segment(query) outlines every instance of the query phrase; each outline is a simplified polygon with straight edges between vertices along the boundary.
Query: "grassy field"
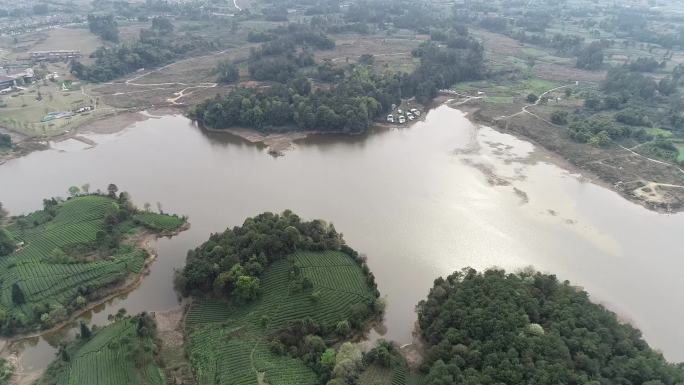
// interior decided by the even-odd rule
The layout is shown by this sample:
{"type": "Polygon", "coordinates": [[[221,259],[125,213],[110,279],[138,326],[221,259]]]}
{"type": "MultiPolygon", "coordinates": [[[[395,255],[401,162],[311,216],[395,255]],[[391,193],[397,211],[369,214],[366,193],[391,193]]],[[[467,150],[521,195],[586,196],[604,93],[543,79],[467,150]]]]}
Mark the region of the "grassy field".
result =
{"type": "Polygon", "coordinates": [[[50,137],[74,130],[79,126],[114,112],[109,108],[98,104],[96,98],[92,97],[77,84],[72,85],[71,91],[61,91],[61,82],[40,82],[25,86],[26,90],[5,95],[0,97],[0,125],[4,126],[29,137],[42,136],[50,137]],[[94,111],[79,114],[69,117],[43,122],[43,118],[50,112],[69,112],[81,107],[97,105],[99,107],[94,111]]]}
{"type": "Polygon", "coordinates": [[[531,77],[519,79],[492,79],[479,81],[460,83],[453,87],[454,90],[474,96],[483,91],[483,94],[485,103],[502,104],[527,103],[526,99],[529,94],[534,94],[538,96],[547,91],[562,84],[560,83],[531,77]]]}
{"type": "Polygon", "coordinates": [[[16,42],[13,38],[5,37],[0,39],[1,57],[8,60],[14,60],[27,58],[30,51],[53,50],[80,50],[83,56],[84,60],[91,60],[87,57],[99,46],[102,45],[101,40],[95,35],[89,32],[87,28],[54,28],[37,32],[26,33],[21,35],[16,36],[16,42]]]}
{"type": "Polygon", "coordinates": [[[294,263],[313,283],[313,292],[318,294],[318,299],[313,301],[311,293],[290,291],[290,262],[285,260],[278,261],[269,266],[263,274],[262,281],[263,295],[259,300],[245,307],[232,307],[227,303],[216,300],[203,300],[194,302],[186,316],[187,349],[197,382],[203,384],[246,384],[295,385],[317,384],[317,378],[313,371],[299,360],[285,356],[274,355],[269,349],[268,336],[284,326],[290,321],[311,317],[320,324],[329,326],[349,318],[352,305],[370,300],[373,296],[359,265],[347,255],[339,252],[327,251],[322,253],[302,252],[293,256],[294,263]]]}
{"type": "Polygon", "coordinates": [[[678,147],[679,153],[677,160],[681,162],[684,162],[684,144],[680,144],[676,145],[677,149],[678,147]]]}
{"type": "MultiPolygon", "coordinates": [[[[0,308],[3,316],[0,320],[1,329],[6,333],[36,326],[48,327],[65,318],[71,312],[85,305],[87,301],[98,297],[100,289],[119,283],[132,274],[140,274],[148,256],[147,252],[125,242],[121,243],[109,257],[100,257],[96,240],[98,233],[105,230],[105,215],[118,209],[118,201],[104,196],[93,195],[73,198],[57,205],[52,215],[44,209],[24,216],[12,218],[6,229],[20,248],[0,260],[0,308]],[[14,293],[16,285],[23,293],[24,303],[17,303],[14,293]]],[[[148,230],[155,231],[162,227],[166,230],[179,227],[182,223],[178,218],[146,213],[142,216],[146,223],[155,224],[148,230]]],[[[116,225],[116,229],[124,238],[138,234],[145,226],[130,219],[116,225]]]]}
{"type": "Polygon", "coordinates": [[[99,330],[87,341],[77,340],[66,348],[68,362],[60,355],[48,370],[44,377],[36,384],[41,385],[53,384],[58,385],[85,384],[92,385],[162,385],[166,383],[160,369],[154,361],[152,353],[155,348],[155,340],[148,336],[141,337],[137,332],[137,318],[127,318],[116,322],[99,330]]]}
{"type": "Polygon", "coordinates": [[[161,215],[154,213],[146,212],[142,212],[133,216],[134,221],[141,224],[147,228],[159,231],[172,231],[181,227],[184,223],[184,219],[171,215],[161,215]]]}

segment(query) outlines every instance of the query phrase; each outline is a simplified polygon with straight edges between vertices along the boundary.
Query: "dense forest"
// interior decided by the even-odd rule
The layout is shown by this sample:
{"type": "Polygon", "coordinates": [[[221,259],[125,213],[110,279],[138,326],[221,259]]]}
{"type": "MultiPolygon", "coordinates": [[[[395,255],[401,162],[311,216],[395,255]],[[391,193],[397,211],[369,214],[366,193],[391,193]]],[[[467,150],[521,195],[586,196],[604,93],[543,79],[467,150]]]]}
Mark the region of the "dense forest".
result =
{"type": "Polygon", "coordinates": [[[115,42],[119,42],[119,33],[117,24],[114,19],[113,15],[97,15],[89,14],[87,18],[89,30],[93,33],[97,35],[102,39],[106,41],[115,42]]]}
{"type": "Polygon", "coordinates": [[[666,362],[661,354],[652,350],[642,338],[639,331],[618,321],[615,314],[589,301],[588,294],[566,282],[559,282],[555,276],[527,271],[515,274],[508,274],[501,270],[476,271],[472,269],[464,269],[445,278],[438,278],[425,301],[417,305],[420,331],[428,346],[423,369],[428,372],[427,385],[468,384],[628,384],[661,385],[680,384],[684,382],[684,368],[666,362]]]}
{"type": "Polygon", "coordinates": [[[274,35],[286,36],[264,43],[262,47],[252,53],[249,62],[249,75],[258,80],[271,80],[277,83],[260,88],[238,88],[226,95],[207,100],[190,110],[189,116],[200,124],[212,128],[227,128],[233,126],[240,126],[266,130],[286,130],[295,129],[328,132],[361,133],[367,130],[372,122],[404,98],[416,97],[420,103],[428,103],[436,96],[439,89],[446,88],[459,81],[481,78],[483,72],[483,58],[481,45],[466,34],[455,34],[449,37],[445,45],[427,41],[411,53],[421,61],[418,67],[413,73],[388,72],[380,74],[364,65],[356,65],[345,68],[336,68],[328,61],[317,65],[313,80],[332,84],[328,87],[313,87],[310,79],[298,74],[298,68],[314,66],[313,56],[304,48],[296,55],[292,53],[297,44],[320,49],[332,48],[335,44],[330,39],[305,27],[292,25],[286,29],[275,31],[274,35]]]}

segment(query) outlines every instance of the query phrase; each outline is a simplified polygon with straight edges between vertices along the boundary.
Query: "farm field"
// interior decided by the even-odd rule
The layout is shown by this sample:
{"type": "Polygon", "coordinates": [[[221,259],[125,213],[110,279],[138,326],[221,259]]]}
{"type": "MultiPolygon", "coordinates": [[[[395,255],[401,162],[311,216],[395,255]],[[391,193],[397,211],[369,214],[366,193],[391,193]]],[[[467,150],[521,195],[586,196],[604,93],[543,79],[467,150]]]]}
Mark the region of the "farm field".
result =
{"type": "Polygon", "coordinates": [[[193,303],[186,316],[185,323],[189,357],[198,383],[207,384],[231,383],[252,384],[267,383],[273,385],[302,384],[317,384],[316,374],[300,360],[286,356],[274,355],[269,348],[269,337],[292,321],[310,318],[322,325],[331,327],[338,322],[350,318],[353,305],[371,300],[373,296],[360,266],[346,254],[334,251],[319,252],[297,252],[291,260],[313,284],[312,292],[294,291],[290,288],[290,262],[286,260],[276,261],[264,271],[262,280],[263,296],[251,305],[239,307],[217,300],[199,300],[193,303]],[[312,293],[317,293],[318,300],[312,300],[312,293]]]}
{"type": "Polygon", "coordinates": [[[39,326],[45,328],[50,327],[67,318],[69,314],[86,305],[88,301],[95,300],[102,294],[101,290],[111,289],[115,285],[123,283],[130,275],[141,274],[149,253],[126,239],[146,234],[178,229],[183,223],[182,219],[151,213],[138,214],[145,220],[128,219],[115,224],[111,223],[112,215],[123,215],[118,200],[106,196],[90,195],[74,197],[64,202],[47,203],[45,209],[24,216],[11,218],[5,229],[17,245],[17,250],[0,260],[0,308],[5,316],[0,321],[0,328],[6,334],[39,326]],[[103,249],[115,236],[106,234],[117,234],[120,239],[112,249],[103,249]]]}
{"type": "Polygon", "coordinates": [[[65,352],[60,354],[52,364],[42,379],[37,382],[38,385],[62,385],[77,384],[100,385],[161,385],[165,384],[163,374],[155,362],[152,352],[156,349],[154,339],[147,335],[140,336],[138,316],[131,318],[121,319],[97,331],[88,339],[77,339],[65,348],[65,352]]]}

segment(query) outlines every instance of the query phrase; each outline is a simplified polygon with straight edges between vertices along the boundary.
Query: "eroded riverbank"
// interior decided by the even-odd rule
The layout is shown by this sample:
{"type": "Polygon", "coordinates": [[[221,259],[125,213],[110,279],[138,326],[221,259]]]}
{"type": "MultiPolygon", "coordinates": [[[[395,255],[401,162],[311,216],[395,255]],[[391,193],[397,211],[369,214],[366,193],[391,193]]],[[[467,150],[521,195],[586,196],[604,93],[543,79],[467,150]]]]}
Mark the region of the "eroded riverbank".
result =
{"type": "MultiPolygon", "coordinates": [[[[123,306],[130,312],[170,310],[179,304],[172,280],[174,270],[183,266],[186,251],[206,240],[207,235],[237,224],[258,212],[291,209],[308,218],[329,218],[355,248],[366,255],[387,303],[385,338],[404,344],[411,343],[415,304],[424,297],[435,278],[467,266],[479,268],[497,266],[513,270],[530,265],[572,281],[643,330],[648,341],[672,360],[684,361],[684,338],[678,331],[684,310],[667,305],[681,302],[684,285],[676,274],[684,265],[679,255],[678,229],[684,228],[684,216],[656,214],[621,198],[615,193],[557,165],[530,143],[492,129],[471,124],[463,113],[443,105],[428,113],[425,120],[408,127],[380,130],[364,137],[307,137],[284,157],[268,157],[266,149],[229,136],[200,130],[182,116],[172,115],[141,121],[118,133],[85,135],[99,145],[90,149],[45,150],[0,165],[0,177],[15,182],[0,189],[0,199],[13,215],[33,210],[44,196],[63,195],[70,185],[104,186],[113,182],[130,193],[137,204],[160,202],[165,211],[187,213],[193,228],[171,239],[159,239],[158,258],[139,288],[88,315],[90,323],[106,324],[107,316],[123,306]]],[[[28,369],[39,370],[53,357],[55,341],[39,340],[27,346],[20,360],[28,369]]]]}

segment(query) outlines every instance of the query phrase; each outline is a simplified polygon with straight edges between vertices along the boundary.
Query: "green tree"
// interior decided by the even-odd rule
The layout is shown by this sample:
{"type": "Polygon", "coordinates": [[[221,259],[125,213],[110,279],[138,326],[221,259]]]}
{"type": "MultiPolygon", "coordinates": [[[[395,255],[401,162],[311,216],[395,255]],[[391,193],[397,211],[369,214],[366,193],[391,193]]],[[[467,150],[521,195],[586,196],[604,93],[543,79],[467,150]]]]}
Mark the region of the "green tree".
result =
{"type": "Polygon", "coordinates": [[[239,302],[249,302],[255,300],[260,294],[261,290],[260,285],[260,281],[258,278],[250,276],[240,276],[237,280],[234,293],[236,298],[239,302]]]}
{"type": "Polygon", "coordinates": [[[0,256],[6,256],[12,253],[16,248],[16,244],[12,238],[10,237],[8,232],[4,229],[0,228],[0,256]]]}
{"type": "Polygon", "coordinates": [[[21,305],[25,303],[25,297],[24,293],[18,284],[16,282],[12,284],[12,290],[11,294],[12,302],[16,305],[21,305]]]}
{"type": "Polygon", "coordinates": [[[568,115],[567,111],[554,111],[551,115],[551,122],[558,125],[566,125],[568,122],[567,117],[568,119],[568,115]]]}
{"type": "Polygon", "coordinates": [[[90,339],[92,332],[85,322],[81,321],[80,324],[80,338],[86,340],[90,339]]]}
{"type": "Polygon", "coordinates": [[[107,189],[109,197],[114,198],[116,198],[116,195],[118,191],[118,187],[114,184],[109,184],[107,189]]]}
{"type": "Polygon", "coordinates": [[[10,135],[6,134],[0,133],[0,148],[4,148],[8,149],[12,147],[12,140],[10,135]]]}
{"type": "Polygon", "coordinates": [[[72,186],[70,187],[69,187],[68,191],[71,197],[75,197],[79,195],[80,191],[80,188],[76,186],[72,186]]]}
{"type": "Polygon", "coordinates": [[[596,70],[600,69],[603,65],[604,60],[603,45],[601,42],[596,41],[591,43],[583,49],[579,51],[576,65],[578,68],[590,70],[596,70]]]}
{"type": "Polygon", "coordinates": [[[219,63],[215,71],[218,75],[217,82],[225,84],[234,83],[239,80],[239,71],[237,67],[228,61],[224,61],[219,63]]]}

